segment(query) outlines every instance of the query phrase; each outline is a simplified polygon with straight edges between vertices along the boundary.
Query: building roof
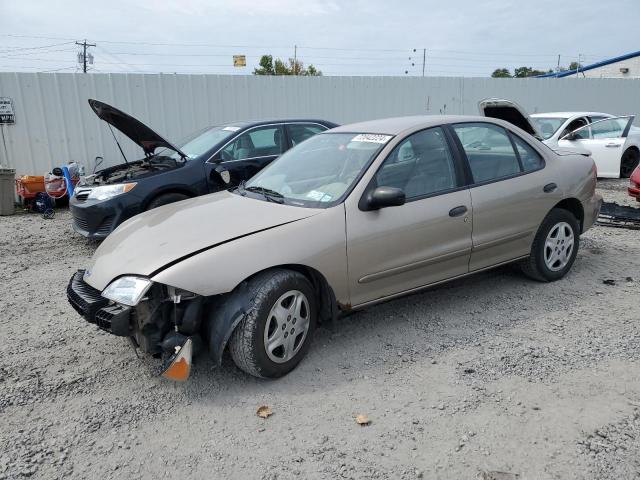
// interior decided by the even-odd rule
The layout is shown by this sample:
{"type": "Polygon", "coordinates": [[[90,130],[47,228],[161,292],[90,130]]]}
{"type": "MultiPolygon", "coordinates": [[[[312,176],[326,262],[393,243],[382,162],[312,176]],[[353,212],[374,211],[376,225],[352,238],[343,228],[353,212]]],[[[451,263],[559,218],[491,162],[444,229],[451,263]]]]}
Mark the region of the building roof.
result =
{"type": "MultiPolygon", "coordinates": [[[[600,61],[583,67],[579,69],[579,72],[587,71],[590,70],[615,63],[640,56],[640,51],[636,51],[623,55],[600,61]]],[[[576,70],[565,70],[567,71],[554,72],[536,76],[536,78],[560,78],[570,76],[576,74],[576,70]]]]}

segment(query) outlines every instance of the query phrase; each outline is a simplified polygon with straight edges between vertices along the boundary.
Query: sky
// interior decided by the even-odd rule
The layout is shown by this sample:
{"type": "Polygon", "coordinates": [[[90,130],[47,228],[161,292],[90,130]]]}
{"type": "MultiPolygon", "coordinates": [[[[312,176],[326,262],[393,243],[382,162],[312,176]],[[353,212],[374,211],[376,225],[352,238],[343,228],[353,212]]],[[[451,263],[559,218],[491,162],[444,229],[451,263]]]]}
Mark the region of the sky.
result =
{"type": "Polygon", "coordinates": [[[268,54],[285,59],[294,56],[306,64],[313,64],[326,75],[377,75],[420,76],[424,73],[430,76],[490,76],[494,69],[527,66],[543,70],[556,68],[559,54],[561,66],[579,60],[584,65],[640,49],[640,45],[633,42],[640,17],[640,0],[538,0],[534,1],[466,0],[386,0],[101,0],[38,1],[34,0],[0,0],[0,71],[45,71],[68,72],[79,71],[77,41],[86,40],[97,45],[88,49],[93,56],[92,72],[251,74],[261,55],[268,54]],[[247,68],[233,67],[232,55],[246,55],[247,68]]]}

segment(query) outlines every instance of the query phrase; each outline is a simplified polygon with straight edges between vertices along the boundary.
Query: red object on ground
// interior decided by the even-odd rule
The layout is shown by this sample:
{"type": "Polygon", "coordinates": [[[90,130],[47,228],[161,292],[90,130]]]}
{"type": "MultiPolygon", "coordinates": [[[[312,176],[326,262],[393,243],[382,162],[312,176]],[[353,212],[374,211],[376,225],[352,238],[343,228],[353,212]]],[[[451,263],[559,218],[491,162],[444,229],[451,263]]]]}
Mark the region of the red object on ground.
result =
{"type": "Polygon", "coordinates": [[[630,196],[636,198],[636,200],[640,201],[640,166],[637,166],[633,172],[630,178],[630,183],[628,188],[628,192],[630,196]]]}
{"type": "Polygon", "coordinates": [[[34,198],[40,192],[46,192],[45,187],[44,176],[31,176],[25,175],[15,180],[16,184],[16,189],[18,196],[19,196],[26,200],[30,200],[34,198]]]}

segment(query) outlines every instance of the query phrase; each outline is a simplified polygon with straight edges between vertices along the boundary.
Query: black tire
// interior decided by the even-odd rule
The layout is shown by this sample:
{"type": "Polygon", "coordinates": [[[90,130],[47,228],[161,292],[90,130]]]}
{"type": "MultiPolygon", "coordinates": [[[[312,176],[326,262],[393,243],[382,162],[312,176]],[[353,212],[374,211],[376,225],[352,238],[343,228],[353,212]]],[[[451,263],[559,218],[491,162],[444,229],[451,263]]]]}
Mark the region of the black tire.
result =
{"type": "Polygon", "coordinates": [[[628,148],[623,154],[621,158],[620,177],[623,178],[629,178],[634,170],[640,162],[640,152],[634,148],[628,148]]]}
{"type": "MultiPolygon", "coordinates": [[[[280,269],[274,269],[259,274],[250,280],[248,286],[250,298],[248,311],[233,332],[229,341],[229,349],[232,359],[239,368],[250,375],[265,378],[275,378],[283,376],[293,370],[306,354],[311,343],[316,324],[317,310],[314,290],[310,282],[301,274],[295,271],[280,269]],[[284,363],[278,363],[272,360],[267,353],[264,336],[267,321],[272,308],[283,295],[291,291],[298,291],[303,293],[307,300],[309,308],[308,312],[309,320],[306,335],[300,338],[301,344],[294,356],[284,363]]],[[[292,325],[288,324],[287,329],[292,325]]]]}
{"type": "Polygon", "coordinates": [[[572,213],[566,210],[558,208],[554,208],[547,215],[541,224],[537,232],[532,245],[530,256],[522,261],[520,265],[522,272],[527,276],[535,280],[542,282],[549,282],[558,280],[564,277],[571,268],[575,260],[579,246],[580,234],[580,230],[578,221],[572,213]],[[573,246],[567,263],[561,268],[557,270],[553,270],[548,267],[545,261],[546,240],[553,228],[562,223],[568,224],[572,231],[573,235],[573,246]]]}
{"type": "Polygon", "coordinates": [[[150,210],[158,207],[164,205],[184,200],[190,198],[189,196],[181,193],[165,193],[167,194],[162,194],[154,198],[147,206],[146,210],[150,210]]]}

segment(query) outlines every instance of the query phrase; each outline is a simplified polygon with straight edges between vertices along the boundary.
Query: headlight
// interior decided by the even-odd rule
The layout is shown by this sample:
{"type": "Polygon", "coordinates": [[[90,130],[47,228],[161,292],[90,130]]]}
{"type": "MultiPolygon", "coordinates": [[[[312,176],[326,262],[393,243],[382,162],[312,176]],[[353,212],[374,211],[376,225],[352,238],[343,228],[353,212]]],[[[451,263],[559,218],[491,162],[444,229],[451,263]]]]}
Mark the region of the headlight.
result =
{"type": "Polygon", "coordinates": [[[100,186],[92,188],[88,196],[88,199],[105,200],[112,198],[116,196],[127,192],[134,188],[136,184],[134,181],[133,183],[129,183],[110,185],[100,186]]]}
{"type": "Polygon", "coordinates": [[[102,292],[102,296],[115,302],[129,306],[133,306],[137,305],[144,295],[149,289],[153,282],[146,278],[134,276],[125,276],[117,279],[110,283],[102,292]]]}

